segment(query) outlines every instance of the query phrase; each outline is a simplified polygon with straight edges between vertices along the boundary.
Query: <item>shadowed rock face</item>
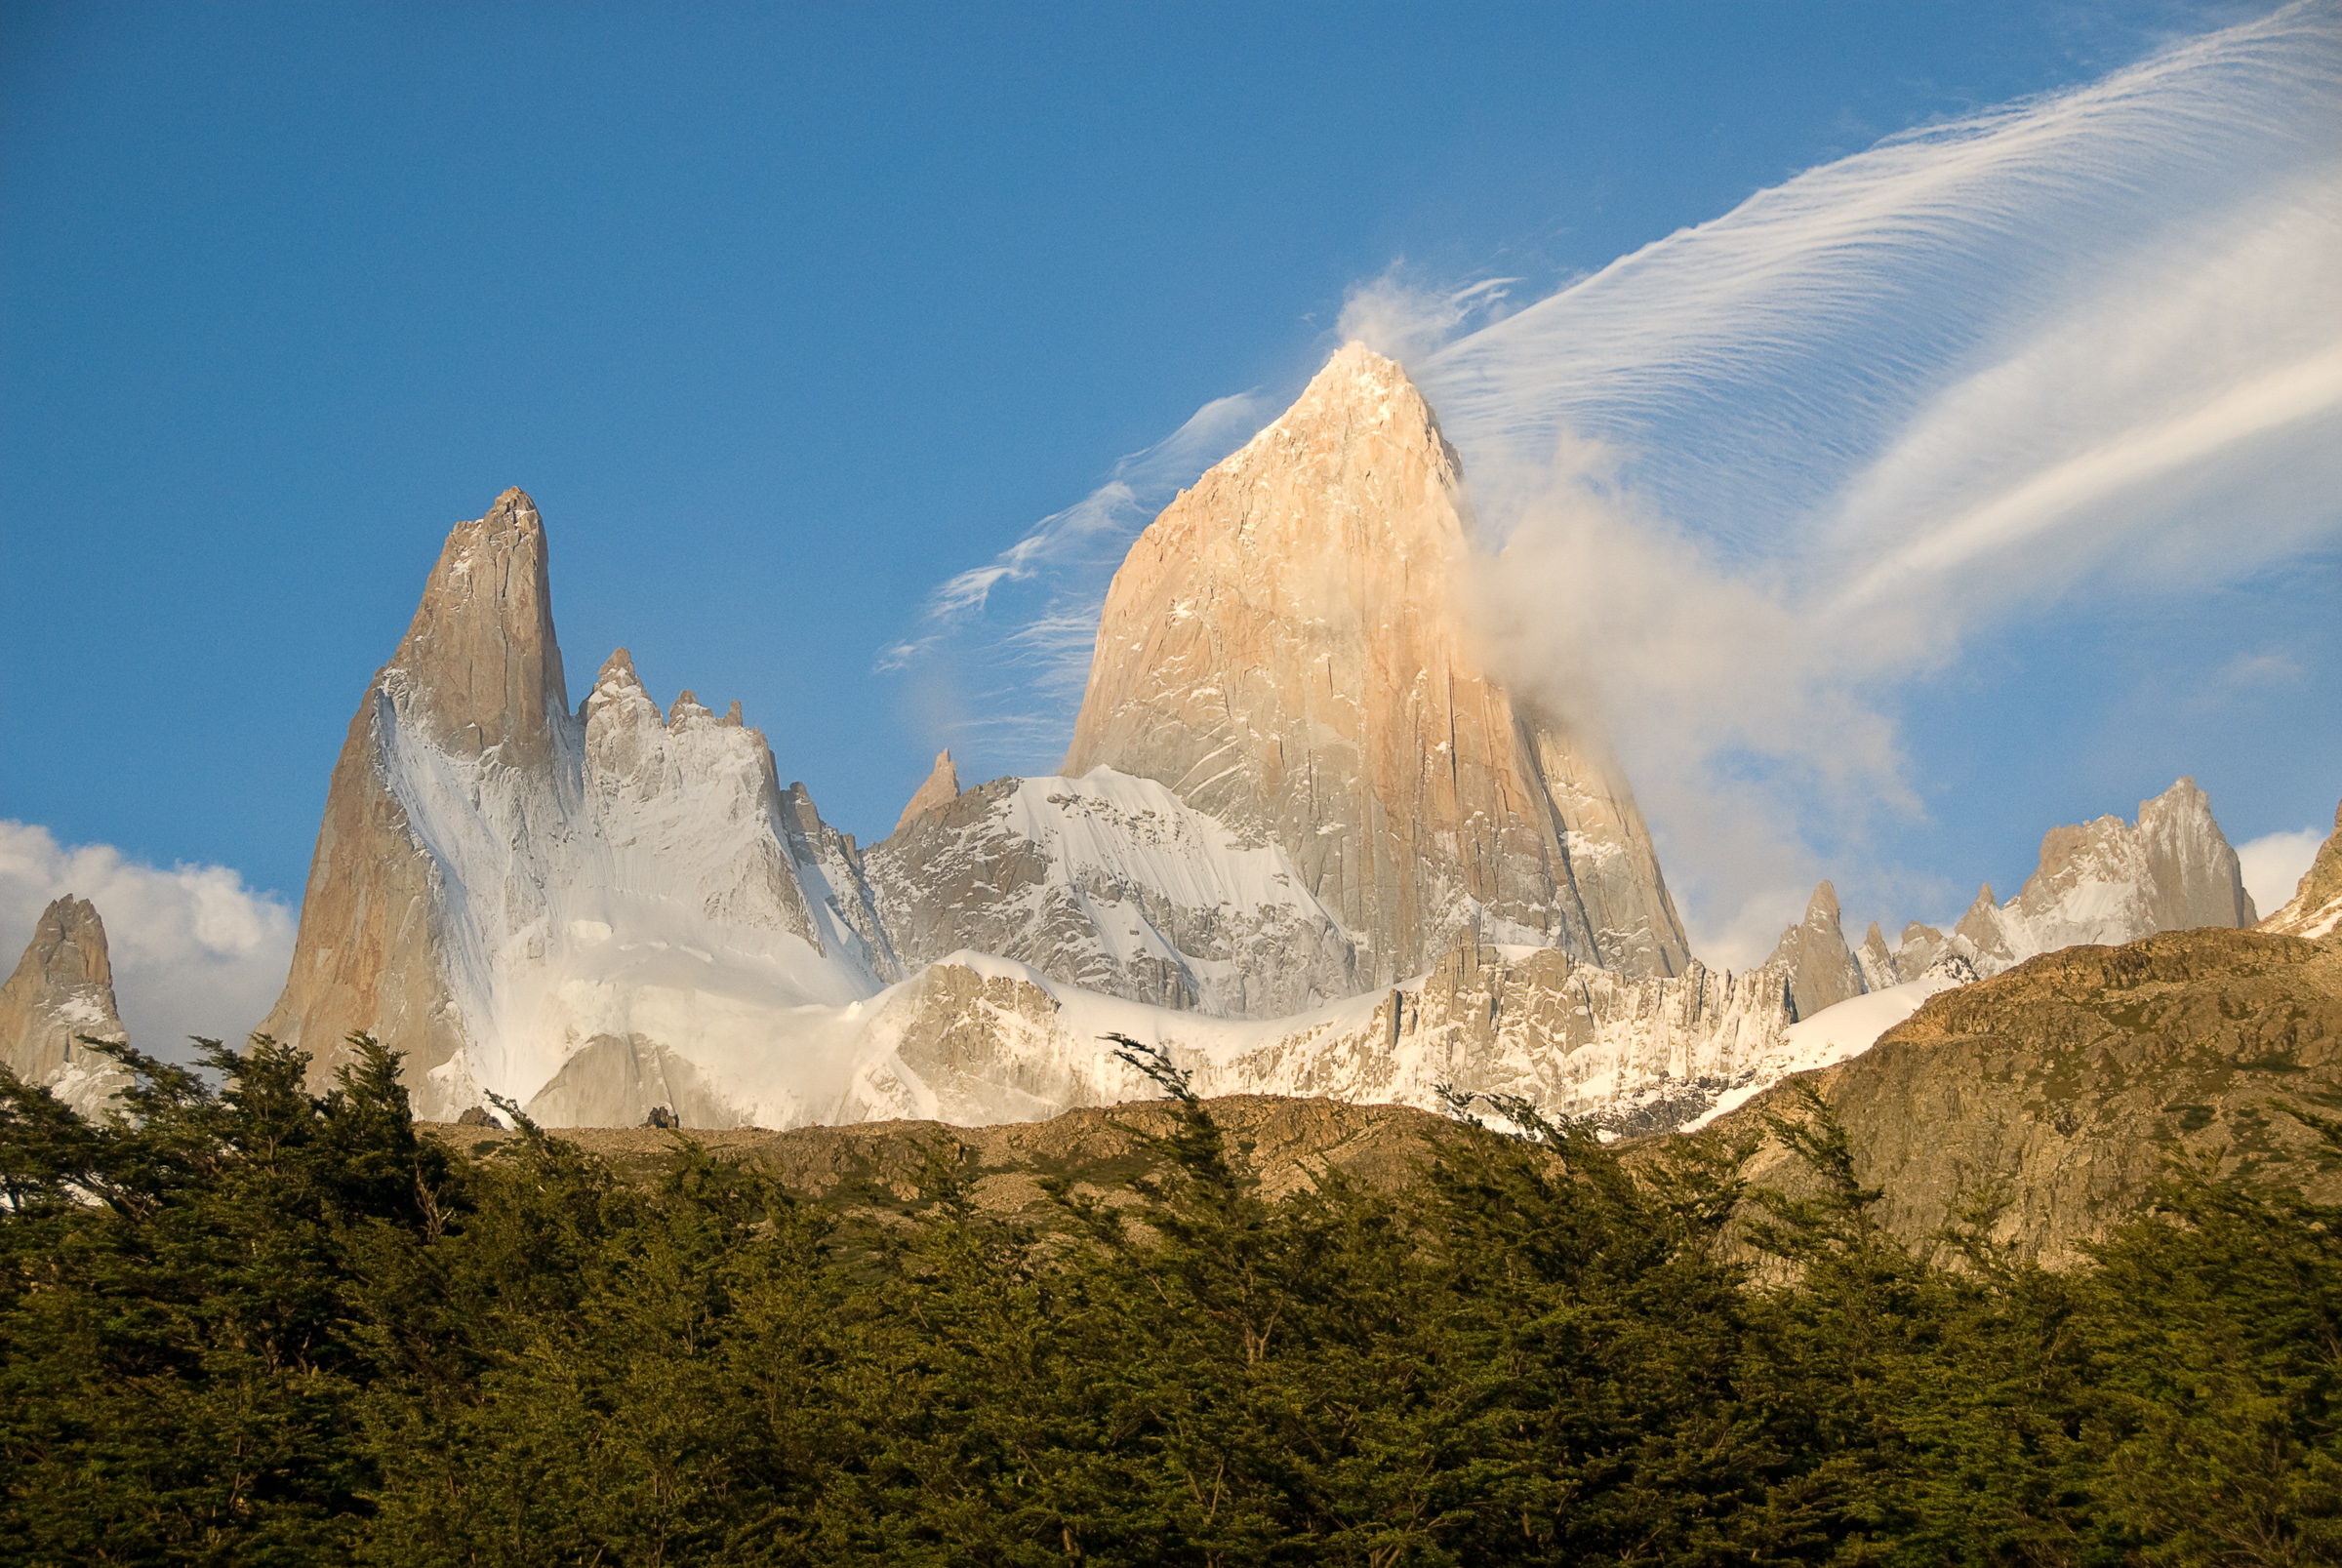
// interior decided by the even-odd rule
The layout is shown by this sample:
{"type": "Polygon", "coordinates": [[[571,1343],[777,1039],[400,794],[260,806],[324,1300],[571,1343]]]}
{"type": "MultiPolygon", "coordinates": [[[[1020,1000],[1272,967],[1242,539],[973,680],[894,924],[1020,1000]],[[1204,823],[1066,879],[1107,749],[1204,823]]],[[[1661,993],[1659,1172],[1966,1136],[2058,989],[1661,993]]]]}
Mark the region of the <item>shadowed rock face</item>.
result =
{"type": "MultiPolygon", "coordinates": [[[[2318,1138],[2275,1103],[2330,1108],[2342,1086],[2342,947],[2255,932],[2199,929],[2163,934],[2122,946],[2075,946],[2035,958],[1997,978],[1937,995],[1862,1056],[1786,1083],[1716,1123],[1725,1135],[1761,1133],[1766,1115],[1796,1115],[1795,1084],[1814,1085],[1849,1131],[1860,1181],[1886,1190],[1878,1215],[1896,1235],[1921,1243],[1958,1216],[1965,1201],[1998,1190],[2007,1198],[1989,1233],[2001,1246],[2060,1267],[2080,1261],[2080,1247],[2140,1211],[2166,1158],[2218,1155],[2226,1169],[2243,1165],[2330,1202],[2342,1198],[2342,1170],[2317,1156],[2318,1138]]],[[[1802,1191],[1806,1175],[1777,1144],[1764,1147],[1748,1169],[1755,1181],[1802,1191]]]]}
{"type": "Polygon", "coordinates": [[[126,1037],[117,1013],[105,932],[97,910],[89,901],[67,896],[47,905],[14,973],[0,988],[0,1061],[25,1082],[45,1086],[76,1109],[90,1115],[132,1080],[119,1065],[78,1043],[80,1035],[117,1042],[126,1037]]]}
{"type": "Polygon", "coordinates": [[[529,496],[510,488],[481,519],[456,525],[434,566],[405,638],[373,681],[349,728],[331,780],[287,986],[261,1029],[310,1053],[312,1086],[322,1088],[347,1056],[344,1034],[364,1029],[406,1056],[410,1083],[454,1058],[465,1041],[449,993],[444,909],[456,896],[390,783],[390,756],[402,730],[435,751],[516,772],[549,768],[568,700],[552,623],[545,530],[529,496]]]}
{"type": "Polygon", "coordinates": [[[1599,745],[1518,708],[1485,669],[1465,632],[1458,600],[1468,545],[1460,464],[1419,393],[1396,365],[1354,344],[1338,352],[1288,413],[1175,500],[1134,544],[1108,593],[1087,691],[1064,771],[1075,778],[1100,765],[1159,782],[1201,812],[1286,851],[1312,895],[1357,940],[1361,989],[1424,971],[1461,932],[1489,941],[1547,945],[1635,975],[1678,973],[1689,955],[1634,799],[1599,745]]]}
{"type": "Polygon", "coordinates": [[[2316,939],[2331,939],[2342,935],[2342,807],[2337,808],[2335,830],[2326,838],[2288,903],[2257,928],[2265,932],[2316,939]]]}

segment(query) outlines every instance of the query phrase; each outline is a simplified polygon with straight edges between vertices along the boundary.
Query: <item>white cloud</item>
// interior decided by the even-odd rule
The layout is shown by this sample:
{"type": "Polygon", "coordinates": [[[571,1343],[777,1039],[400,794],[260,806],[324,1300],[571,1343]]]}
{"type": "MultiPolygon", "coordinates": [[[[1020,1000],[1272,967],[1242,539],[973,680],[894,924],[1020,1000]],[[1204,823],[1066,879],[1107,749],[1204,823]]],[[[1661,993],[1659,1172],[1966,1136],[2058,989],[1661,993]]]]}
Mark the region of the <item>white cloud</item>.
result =
{"type": "Polygon", "coordinates": [[[1343,342],[1359,342],[1388,357],[1407,364],[1437,349],[1465,327],[1502,318],[1514,278],[1491,278],[1442,292],[1412,278],[1403,262],[1396,263],[1378,278],[1351,287],[1338,317],[1336,335],[1343,342]]]}
{"type": "Polygon", "coordinates": [[[182,1057],[187,1036],[202,1035],[237,1042],[262,1021],[285,982],[295,934],[295,913],[275,895],[246,888],[237,872],[225,866],[182,864],[167,870],[127,859],[110,845],[61,846],[44,826],[0,820],[0,961],[13,966],[48,904],[68,894],[92,901],[105,928],[119,1009],[133,1043],[159,1056],[182,1057]]]}
{"type": "Polygon", "coordinates": [[[2264,835],[2237,847],[2243,883],[2261,916],[2267,917],[2289,902],[2328,833],[2315,826],[2292,831],[2282,831],[2264,835]]]}

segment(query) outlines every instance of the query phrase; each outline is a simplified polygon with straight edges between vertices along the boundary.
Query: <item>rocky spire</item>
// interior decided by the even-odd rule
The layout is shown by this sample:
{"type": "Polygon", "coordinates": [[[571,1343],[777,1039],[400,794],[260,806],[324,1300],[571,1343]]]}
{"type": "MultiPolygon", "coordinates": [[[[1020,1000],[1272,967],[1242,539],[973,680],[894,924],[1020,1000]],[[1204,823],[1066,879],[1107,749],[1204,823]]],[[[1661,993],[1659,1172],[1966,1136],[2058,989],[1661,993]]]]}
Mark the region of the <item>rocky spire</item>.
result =
{"type": "Polygon", "coordinates": [[[287,985],[262,1030],[311,1053],[313,1084],[328,1084],[349,1031],[365,1030],[406,1056],[410,1083],[454,1057],[465,1039],[450,996],[442,913],[450,889],[391,783],[393,753],[404,736],[447,756],[498,770],[545,771],[554,758],[556,729],[568,712],[566,691],[552,619],[545,529],[531,498],[516,488],[505,491],[482,518],[455,524],[428,578],[410,628],[360,703],[332,776],[287,985]]]}
{"type": "Polygon", "coordinates": [[[562,665],[552,622],[545,535],[537,507],[526,494],[515,487],[503,493],[484,517],[455,525],[430,575],[409,629],[377,683],[409,687],[401,717],[444,752],[477,756],[498,748],[505,764],[527,768],[551,756],[553,726],[568,707],[562,665]]]}
{"type": "Polygon", "coordinates": [[[1806,1019],[1835,1004],[1865,992],[1864,978],[1842,935],[1840,909],[1832,882],[1818,883],[1801,923],[1785,931],[1768,962],[1784,968],[1797,1018],[1806,1019]]]}
{"type": "Polygon", "coordinates": [[[1458,934],[1478,925],[1486,940],[1541,943],[1639,974],[1675,972],[1688,955],[1633,796],[1597,745],[1518,708],[1481,664],[1459,611],[1469,528],[1460,462],[1417,389],[1396,364],[1353,343],[1336,354],[1284,416],[1184,493],[1136,541],[1109,591],[1066,772],[1076,777],[1100,765],[1161,783],[1197,809],[1283,847],[1315,896],[1360,941],[1371,985],[1428,969],[1458,934]]]}
{"type": "Polygon", "coordinates": [[[938,753],[929,775],[909,799],[899,818],[895,831],[900,832],[904,826],[924,813],[956,798],[962,791],[949,750],[946,748],[938,753]]]}
{"type": "Polygon", "coordinates": [[[79,1044],[81,1035],[118,1042],[126,1037],[115,1003],[105,931],[91,902],[68,895],[53,901],[44,911],[14,973],[0,988],[0,1061],[27,1083],[44,1084],[86,1114],[129,1083],[129,1075],[115,1063],[79,1044]]]}

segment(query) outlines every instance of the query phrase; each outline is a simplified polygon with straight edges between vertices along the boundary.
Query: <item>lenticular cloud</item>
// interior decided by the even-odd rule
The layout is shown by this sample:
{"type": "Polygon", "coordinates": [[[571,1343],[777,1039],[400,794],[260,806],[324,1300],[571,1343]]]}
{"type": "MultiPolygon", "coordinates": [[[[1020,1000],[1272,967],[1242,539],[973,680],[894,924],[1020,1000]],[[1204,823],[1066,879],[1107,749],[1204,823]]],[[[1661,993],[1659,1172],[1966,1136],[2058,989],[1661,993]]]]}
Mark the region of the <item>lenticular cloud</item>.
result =
{"type": "Polygon", "coordinates": [[[2334,531],[2342,466],[2342,11],[2320,2],[2188,42],[2092,85],[1911,133],[1760,193],[1722,218],[1658,241],[1517,313],[1409,361],[1466,458],[1485,514],[1505,525],[1504,502],[1534,491],[1565,441],[1605,443],[1623,456],[1620,478],[1649,509],[1702,541],[1721,565],[1793,570],[1809,601],[1859,607],[1947,591],[1968,598],[2011,550],[2025,550],[2037,589],[2103,564],[2116,543],[2169,572],[2211,512],[2203,497],[2252,504],[2271,521],[2233,567],[2334,531]]]}

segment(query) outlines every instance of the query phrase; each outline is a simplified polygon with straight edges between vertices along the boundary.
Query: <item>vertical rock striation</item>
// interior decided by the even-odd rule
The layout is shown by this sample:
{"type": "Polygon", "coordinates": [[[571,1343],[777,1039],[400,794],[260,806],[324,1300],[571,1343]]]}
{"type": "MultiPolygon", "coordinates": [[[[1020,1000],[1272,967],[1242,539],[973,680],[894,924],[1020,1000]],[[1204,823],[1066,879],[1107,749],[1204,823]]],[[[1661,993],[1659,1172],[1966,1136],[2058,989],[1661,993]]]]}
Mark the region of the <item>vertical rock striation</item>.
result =
{"type": "Polygon", "coordinates": [[[1482,665],[1460,617],[1461,577],[1469,544],[1459,459],[1399,366],[1354,344],[1339,351],[1284,416],[1183,493],[1138,539],[1110,585],[1065,774],[1075,778],[1101,766],[1153,781],[1239,834],[1281,847],[1315,901],[1334,913],[1357,944],[1362,987],[1424,972],[1458,936],[1547,945],[1635,976],[1679,973],[1689,953],[1633,796],[1597,746],[1519,708],[1482,665]]]}

